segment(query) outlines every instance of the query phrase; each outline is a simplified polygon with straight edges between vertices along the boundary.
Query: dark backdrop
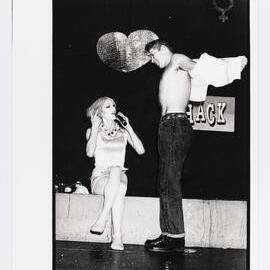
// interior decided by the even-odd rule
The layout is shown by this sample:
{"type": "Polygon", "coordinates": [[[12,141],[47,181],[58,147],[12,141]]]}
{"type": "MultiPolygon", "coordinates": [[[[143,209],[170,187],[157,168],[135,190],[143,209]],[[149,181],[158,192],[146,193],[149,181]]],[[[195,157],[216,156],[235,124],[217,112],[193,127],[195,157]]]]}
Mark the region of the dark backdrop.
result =
{"type": "MultiPolygon", "coordinates": [[[[85,156],[85,132],[90,123],[85,116],[85,108],[99,97],[105,95],[112,97],[116,101],[119,110],[128,116],[132,125],[144,143],[147,152],[141,157],[137,156],[131,148],[127,148],[126,164],[129,180],[128,195],[145,196],[157,196],[157,127],[160,115],[158,100],[158,84],[161,70],[150,64],[130,73],[122,73],[110,69],[100,61],[96,52],[96,42],[101,35],[109,32],[118,31],[126,34],[139,29],[151,30],[174,46],[175,50],[194,58],[199,57],[204,51],[217,57],[225,57],[243,55],[249,56],[249,8],[247,0],[235,0],[234,7],[228,13],[229,19],[225,24],[218,20],[219,13],[215,10],[211,0],[60,0],[53,0],[53,178],[55,183],[62,181],[68,184],[80,180],[89,188],[89,180],[93,166],[93,160],[85,156]]],[[[249,64],[242,74],[242,80],[218,89],[209,87],[208,95],[231,96],[236,98],[235,110],[235,133],[205,131],[195,131],[194,141],[183,172],[183,198],[227,199],[240,200],[249,198],[249,84],[249,64]]]]}

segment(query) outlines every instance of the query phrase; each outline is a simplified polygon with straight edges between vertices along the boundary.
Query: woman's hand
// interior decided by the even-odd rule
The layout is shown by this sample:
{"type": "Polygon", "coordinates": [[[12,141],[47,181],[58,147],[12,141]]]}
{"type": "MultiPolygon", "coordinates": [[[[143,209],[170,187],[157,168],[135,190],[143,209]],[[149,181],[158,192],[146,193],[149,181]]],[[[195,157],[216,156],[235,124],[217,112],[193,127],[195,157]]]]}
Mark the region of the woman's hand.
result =
{"type": "Polygon", "coordinates": [[[99,127],[102,121],[102,119],[97,115],[97,111],[95,114],[91,114],[90,121],[91,119],[92,128],[88,128],[86,132],[87,143],[86,146],[86,155],[89,157],[94,157],[94,156],[96,145],[98,130],[99,127]]]}
{"type": "Polygon", "coordinates": [[[96,112],[93,116],[91,113],[91,118],[92,128],[98,128],[100,125],[102,121],[102,120],[98,115],[98,111],[96,111],[96,112]]]}
{"type": "Polygon", "coordinates": [[[120,112],[116,115],[118,115],[122,118],[123,118],[126,123],[127,124],[123,126],[127,131],[128,135],[127,139],[129,143],[135,150],[140,155],[144,153],[145,151],[144,147],[141,141],[134,131],[129,122],[129,119],[122,113],[120,112]]]}
{"type": "Polygon", "coordinates": [[[124,121],[121,121],[118,117],[119,120],[122,124],[123,127],[128,130],[129,129],[131,128],[129,121],[129,120],[123,113],[119,112],[118,112],[116,116],[116,119],[118,115],[122,118],[124,118],[122,119],[126,122],[124,123],[122,123],[124,121]]]}

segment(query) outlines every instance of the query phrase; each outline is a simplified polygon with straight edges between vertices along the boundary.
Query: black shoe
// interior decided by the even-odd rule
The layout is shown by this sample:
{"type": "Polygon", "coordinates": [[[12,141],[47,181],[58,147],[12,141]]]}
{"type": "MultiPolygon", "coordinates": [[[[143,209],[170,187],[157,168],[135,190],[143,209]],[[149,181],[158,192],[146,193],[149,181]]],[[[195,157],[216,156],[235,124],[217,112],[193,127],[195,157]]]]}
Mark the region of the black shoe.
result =
{"type": "Polygon", "coordinates": [[[161,242],[165,241],[165,240],[167,236],[162,234],[157,238],[152,240],[146,240],[145,245],[144,245],[146,249],[151,248],[155,246],[160,244],[161,242]]]}
{"type": "Polygon", "coordinates": [[[90,233],[98,235],[102,235],[104,231],[95,231],[91,229],[90,232],[90,233]]]}
{"type": "Polygon", "coordinates": [[[174,238],[166,236],[165,239],[163,236],[163,240],[157,241],[150,246],[146,247],[147,250],[157,252],[183,252],[185,247],[185,241],[184,237],[180,238],[174,238]]]}

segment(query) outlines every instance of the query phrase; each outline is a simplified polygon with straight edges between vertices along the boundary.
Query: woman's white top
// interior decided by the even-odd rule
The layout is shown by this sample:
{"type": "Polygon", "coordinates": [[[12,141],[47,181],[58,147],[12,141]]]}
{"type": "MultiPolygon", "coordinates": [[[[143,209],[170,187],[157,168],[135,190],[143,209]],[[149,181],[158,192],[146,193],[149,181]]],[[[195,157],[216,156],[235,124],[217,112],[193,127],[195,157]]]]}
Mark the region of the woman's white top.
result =
{"type": "Polygon", "coordinates": [[[105,135],[102,131],[98,132],[97,137],[96,146],[94,155],[95,159],[95,167],[98,169],[106,170],[110,167],[115,166],[119,166],[123,169],[125,169],[124,166],[126,150],[127,141],[127,137],[128,135],[126,131],[122,129],[119,129],[119,130],[115,136],[109,136],[105,135]]]}

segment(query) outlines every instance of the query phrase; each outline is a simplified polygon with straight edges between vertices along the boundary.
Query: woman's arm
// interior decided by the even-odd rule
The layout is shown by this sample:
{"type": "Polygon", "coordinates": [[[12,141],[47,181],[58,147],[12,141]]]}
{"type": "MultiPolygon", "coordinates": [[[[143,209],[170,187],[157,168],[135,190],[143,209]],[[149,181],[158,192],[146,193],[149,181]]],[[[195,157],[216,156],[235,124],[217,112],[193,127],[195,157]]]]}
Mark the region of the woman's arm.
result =
{"type": "Polygon", "coordinates": [[[130,128],[126,129],[128,133],[129,137],[128,135],[128,141],[129,143],[139,155],[141,155],[145,153],[145,150],[143,145],[141,141],[134,131],[130,125],[130,128]]]}
{"type": "Polygon", "coordinates": [[[125,119],[127,123],[125,127],[125,128],[128,134],[127,138],[129,143],[139,155],[141,155],[145,153],[145,150],[143,145],[141,141],[137,135],[134,131],[129,122],[128,118],[121,113],[117,113],[125,119]]]}
{"type": "Polygon", "coordinates": [[[97,112],[96,115],[93,117],[91,117],[92,127],[93,128],[88,128],[86,132],[86,137],[87,141],[86,148],[86,155],[89,157],[93,157],[95,152],[97,137],[99,126],[101,122],[101,121],[100,117],[97,116],[97,112]]]}
{"type": "Polygon", "coordinates": [[[86,148],[86,155],[91,158],[92,156],[93,158],[95,150],[96,144],[97,136],[98,132],[98,129],[96,128],[88,128],[86,132],[86,137],[87,141],[86,148]]]}

